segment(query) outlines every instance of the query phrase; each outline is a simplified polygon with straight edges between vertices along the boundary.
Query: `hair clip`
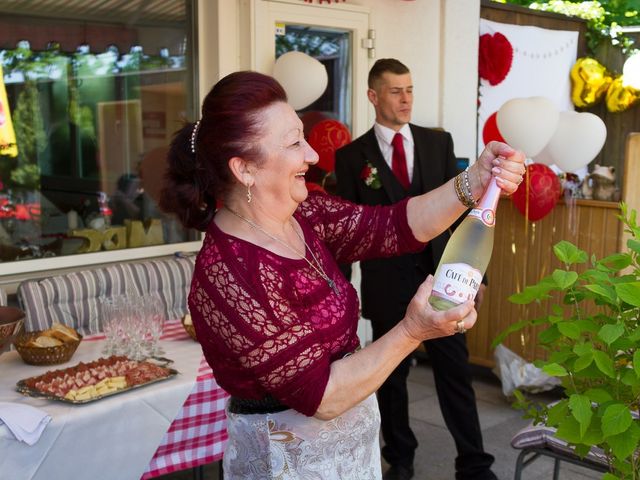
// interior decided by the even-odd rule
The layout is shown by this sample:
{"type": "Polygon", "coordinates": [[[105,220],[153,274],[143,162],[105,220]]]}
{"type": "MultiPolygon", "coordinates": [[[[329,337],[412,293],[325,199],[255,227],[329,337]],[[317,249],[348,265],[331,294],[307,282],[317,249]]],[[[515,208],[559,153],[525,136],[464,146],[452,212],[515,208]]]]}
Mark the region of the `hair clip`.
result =
{"type": "Polygon", "coordinates": [[[196,121],[193,127],[190,138],[191,153],[194,154],[196,153],[196,143],[197,135],[200,124],[200,120],[199,120],[197,121],[196,121]]]}

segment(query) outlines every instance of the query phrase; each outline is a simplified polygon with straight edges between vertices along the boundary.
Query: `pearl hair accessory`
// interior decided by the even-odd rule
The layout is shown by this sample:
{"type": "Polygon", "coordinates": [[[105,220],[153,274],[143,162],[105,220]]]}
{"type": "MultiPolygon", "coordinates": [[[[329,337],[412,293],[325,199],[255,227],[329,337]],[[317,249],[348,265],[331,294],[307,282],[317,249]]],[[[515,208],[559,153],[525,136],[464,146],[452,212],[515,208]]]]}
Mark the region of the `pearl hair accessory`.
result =
{"type": "Polygon", "coordinates": [[[191,153],[194,154],[196,153],[196,143],[197,135],[200,124],[200,120],[199,120],[197,121],[196,121],[193,127],[190,138],[191,153]]]}

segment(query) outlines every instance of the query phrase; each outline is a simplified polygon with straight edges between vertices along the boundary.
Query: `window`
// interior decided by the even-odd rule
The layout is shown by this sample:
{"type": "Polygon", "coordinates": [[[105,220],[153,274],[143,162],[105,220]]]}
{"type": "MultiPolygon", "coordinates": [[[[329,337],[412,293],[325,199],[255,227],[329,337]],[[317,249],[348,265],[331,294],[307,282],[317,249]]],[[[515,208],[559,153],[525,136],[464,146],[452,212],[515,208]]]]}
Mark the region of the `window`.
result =
{"type": "Polygon", "coordinates": [[[194,119],[197,105],[193,38],[194,2],[187,0],[158,0],[100,5],[93,2],[39,1],[25,2],[4,1],[0,11],[0,64],[2,68],[0,87],[0,262],[8,262],[187,242],[199,238],[196,232],[184,230],[175,220],[159,211],[157,202],[167,146],[184,119],[194,119]]]}

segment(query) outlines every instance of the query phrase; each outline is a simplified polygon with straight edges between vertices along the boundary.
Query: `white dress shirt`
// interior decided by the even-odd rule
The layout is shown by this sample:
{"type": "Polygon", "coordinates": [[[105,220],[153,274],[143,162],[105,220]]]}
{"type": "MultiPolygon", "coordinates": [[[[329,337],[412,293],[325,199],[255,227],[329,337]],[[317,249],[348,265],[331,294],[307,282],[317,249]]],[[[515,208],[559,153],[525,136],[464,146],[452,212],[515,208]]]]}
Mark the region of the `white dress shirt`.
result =
{"type": "MultiPolygon", "coordinates": [[[[392,141],[396,133],[395,131],[376,122],[373,128],[380,150],[387,165],[392,169],[392,160],[393,148],[392,141]]],[[[409,124],[405,124],[397,133],[402,134],[407,166],[407,170],[410,182],[412,181],[414,168],[414,140],[410,129],[409,124]]]]}

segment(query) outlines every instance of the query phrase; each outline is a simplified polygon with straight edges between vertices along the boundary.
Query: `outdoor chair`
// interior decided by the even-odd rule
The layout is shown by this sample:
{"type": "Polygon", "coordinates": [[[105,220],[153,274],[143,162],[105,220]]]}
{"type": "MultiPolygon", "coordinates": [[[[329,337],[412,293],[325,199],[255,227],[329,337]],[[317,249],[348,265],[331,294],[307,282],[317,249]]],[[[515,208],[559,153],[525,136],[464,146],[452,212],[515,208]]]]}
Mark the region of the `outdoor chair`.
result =
{"type": "Polygon", "coordinates": [[[179,257],[170,257],[139,262],[125,262],[89,270],[83,270],[37,279],[30,279],[18,284],[17,295],[20,306],[25,312],[25,330],[30,331],[47,329],[53,322],[59,322],[74,328],[84,335],[97,333],[101,331],[100,299],[123,295],[134,296],[159,295],[167,320],[178,319],[187,313],[187,300],[194,268],[195,256],[179,257]]]}
{"type": "Polygon", "coordinates": [[[536,425],[530,424],[515,434],[511,441],[512,447],[521,450],[516,463],[514,480],[521,480],[524,468],[543,455],[554,459],[554,467],[553,480],[559,480],[561,462],[567,462],[599,472],[608,472],[607,458],[601,449],[592,448],[584,458],[579,457],[567,443],[555,436],[556,429],[542,425],[536,425]]]}

